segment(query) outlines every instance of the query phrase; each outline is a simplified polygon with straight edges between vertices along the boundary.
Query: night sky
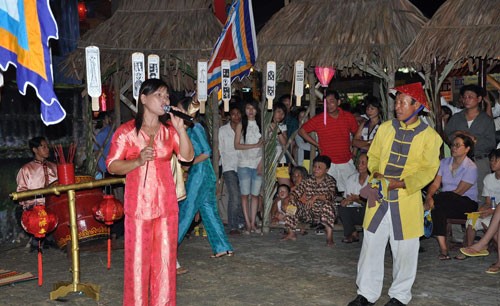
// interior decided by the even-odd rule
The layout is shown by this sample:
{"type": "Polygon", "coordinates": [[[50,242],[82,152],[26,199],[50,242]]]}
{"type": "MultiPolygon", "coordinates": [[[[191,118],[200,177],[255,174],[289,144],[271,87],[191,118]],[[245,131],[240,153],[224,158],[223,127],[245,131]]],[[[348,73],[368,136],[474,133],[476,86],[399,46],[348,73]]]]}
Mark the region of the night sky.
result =
{"type": "MultiPolygon", "coordinates": [[[[261,29],[270,18],[275,13],[284,5],[284,0],[252,0],[254,11],[254,20],[257,32],[261,29]]],[[[410,0],[410,2],[420,9],[424,15],[428,18],[432,17],[434,13],[445,0],[410,0]]],[[[344,0],[349,1],[351,0],[344,0]]]]}

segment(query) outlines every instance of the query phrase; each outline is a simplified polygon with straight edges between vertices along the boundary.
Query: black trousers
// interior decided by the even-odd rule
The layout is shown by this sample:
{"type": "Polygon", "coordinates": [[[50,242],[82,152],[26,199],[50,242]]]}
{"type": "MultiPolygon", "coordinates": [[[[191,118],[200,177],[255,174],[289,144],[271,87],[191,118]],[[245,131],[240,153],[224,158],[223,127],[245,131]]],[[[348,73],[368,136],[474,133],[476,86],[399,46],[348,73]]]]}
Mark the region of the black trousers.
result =
{"type": "Polygon", "coordinates": [[[355,225],[362,225],[364,217],[365,211],[365,207],[347,207],[339,206],[339,215],[343,225],[344,235],[346,237],[348,237],[356,230],[355,225]]]}
{"type": "Polygon", "coordinates": [[[477,211],[478,205],[476,202],[465,196],[461,196],[453,192],[441,192],[433,196],[434,200],[434,208],[431,213],[433,222],[433,235],[442,236],[446,236],[446,219],[450,218],[453,219],[461,219],[466,220],[467,218],[465,214],[470,212],[477,211]]]}

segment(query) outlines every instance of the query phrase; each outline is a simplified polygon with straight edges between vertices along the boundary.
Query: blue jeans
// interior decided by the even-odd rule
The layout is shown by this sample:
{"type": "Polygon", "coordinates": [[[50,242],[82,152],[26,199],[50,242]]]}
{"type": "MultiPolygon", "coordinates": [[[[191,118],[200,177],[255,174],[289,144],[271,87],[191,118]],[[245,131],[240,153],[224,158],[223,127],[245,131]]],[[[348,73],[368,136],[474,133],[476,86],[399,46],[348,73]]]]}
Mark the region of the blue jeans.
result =
{"type": "Polygon", "coordinates": [[[262,182],[262,176],[257,174],[257,169],[245,167],[238,167],[238,176],[240,187],[240,193],[243,195],[248,195],[259,196],[260,194],[262,182]]]}
{"type": "Polygon", "coordinates": [[[227,211],[228,219],[228,225],[230,229],[238,229],[238,225],[245,222],[242,216],[241,196],[240,193],[238,177],[236,171],[227,171],[223,173],[223,177],[226,190],[228,194],[228,202],[227,206],[228,212],[227,211]]]}

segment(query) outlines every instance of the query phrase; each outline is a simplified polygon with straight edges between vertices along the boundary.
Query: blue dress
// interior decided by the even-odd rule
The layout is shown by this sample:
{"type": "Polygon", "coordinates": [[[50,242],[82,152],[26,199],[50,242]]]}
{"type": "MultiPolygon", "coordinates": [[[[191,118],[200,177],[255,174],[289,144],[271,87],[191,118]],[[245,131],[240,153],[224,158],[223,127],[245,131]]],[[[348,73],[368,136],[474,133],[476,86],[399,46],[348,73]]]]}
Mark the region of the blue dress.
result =
{"type": "MultiPolygon", "coordinates": [[[[216,190],[216,176],[209,158],[201,162],[191,166],[186,184],[187,198],[179,203],[179,224],[178,243],[181,243],[189,228],[194,218],[195,214],[199,211],[205,228],[207,232],[208,240],[212,248],[214,254],[220,253],[233,250],[229,242],[225,233],[223,224],[221,220],[217,209],[216,190]]],[[[204,128],[198,122],[192,127],[187,130],[188,135],[193,145],[195,157],[204,154],[211,156],[212,151],[208,143],[204,128]]]]}

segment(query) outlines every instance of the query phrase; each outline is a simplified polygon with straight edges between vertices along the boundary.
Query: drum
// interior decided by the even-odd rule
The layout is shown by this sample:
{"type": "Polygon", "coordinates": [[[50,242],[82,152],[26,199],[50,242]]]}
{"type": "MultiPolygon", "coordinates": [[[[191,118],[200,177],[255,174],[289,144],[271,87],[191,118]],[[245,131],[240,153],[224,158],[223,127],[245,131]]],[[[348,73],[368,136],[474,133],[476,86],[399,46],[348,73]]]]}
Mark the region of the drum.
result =
{"type": "MultiPolygon", "coordinates": [[[[96,239],[107,238],[108,234],[108,229],[106,225],[96,220],[94,216],[92,208],[97,205],[103,200],[103,190],[99,187],[92,189],[76,190],[76,213],[78,236],[79,242],[83,242],[96,239]]],[[[51,195],[46,198],[46,208],[57,215],[59,222],[57,227],[53,234],[59,248],[63,249],[71,241],[68,200],[67,193],[61,193],[61,196],[51,195]]],[[[75,184],[89,182],[95,180],[90,176],[75,176],[75,184]]],[[[57,181],[50,186],[59,185],[57,181]]]]}

